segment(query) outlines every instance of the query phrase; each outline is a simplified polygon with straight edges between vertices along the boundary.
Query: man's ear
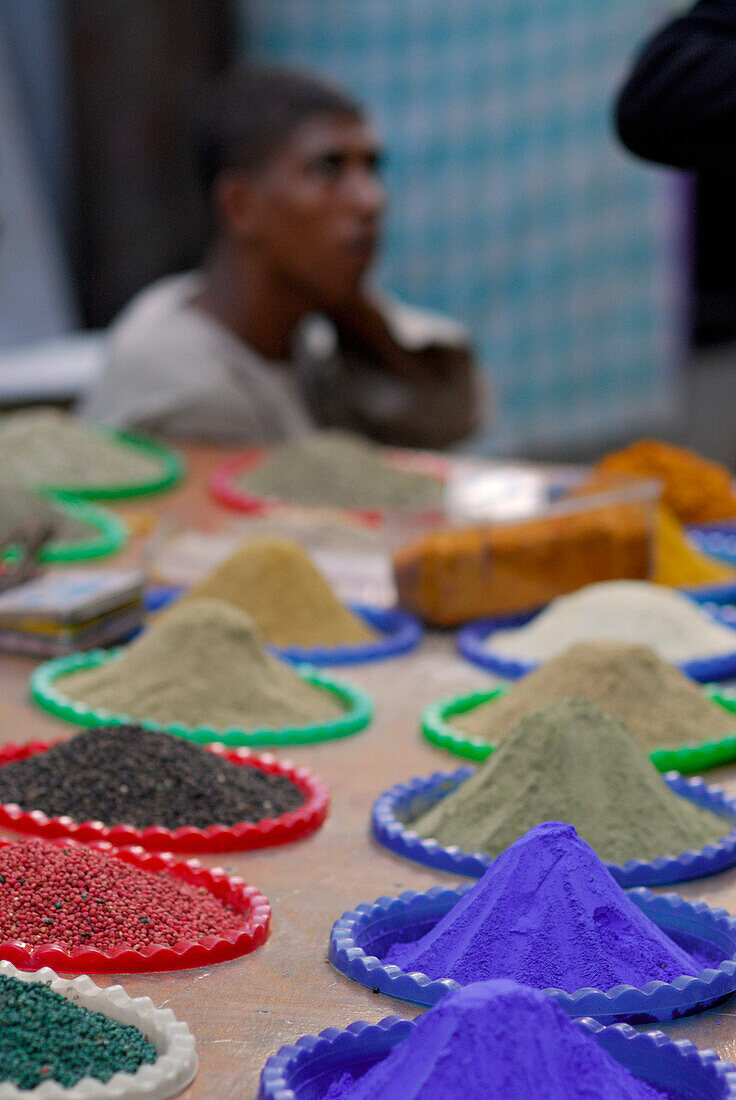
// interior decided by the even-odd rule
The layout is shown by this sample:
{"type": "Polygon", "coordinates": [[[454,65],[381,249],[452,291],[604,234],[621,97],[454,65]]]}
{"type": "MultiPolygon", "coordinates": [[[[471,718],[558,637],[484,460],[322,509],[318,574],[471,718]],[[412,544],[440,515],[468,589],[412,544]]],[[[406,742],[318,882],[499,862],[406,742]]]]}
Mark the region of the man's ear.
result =
{"type": "Polygon", "coordinates": [[[258,192],[251,177],[243,172],[231,172],[225,171],[218,176],[213,185],[213,203],[221,224],[227,233],[243,243],[249,243],[256,239],[260,223],[258,192]]]}

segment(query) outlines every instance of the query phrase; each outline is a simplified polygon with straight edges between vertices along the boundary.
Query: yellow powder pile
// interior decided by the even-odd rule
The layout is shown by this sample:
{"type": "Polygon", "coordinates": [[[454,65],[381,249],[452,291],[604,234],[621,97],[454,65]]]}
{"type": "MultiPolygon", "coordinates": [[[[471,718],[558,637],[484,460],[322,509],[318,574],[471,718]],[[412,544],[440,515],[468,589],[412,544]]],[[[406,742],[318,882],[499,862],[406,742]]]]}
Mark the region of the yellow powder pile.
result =
{"type": "Polygon", "coordinates": [[[703,523],[736,518],[736,495],[732,488],[733,474],[725,467],[705,459],[691,451],[655,440],[641,440],[622,450],[605,455],[595,468],[596,473],[631,475],[659,479],[663,485],[663,501],[682,523],[703,523]]]}
{"type": "Polygon", "coordinates": [[[650,580],[656,583],[674,587],[703,585],[734,581],[734,570],[702,553],[692,546],[675,515],[664,505],[659,506],[655,523],[654,548],[654,570],[650,580]]]}
{"type": "Polygon", "coordinates": [[[57,688],[70,698],[114,715],[124,715],[139,721],[149,719],[164,725],[178,724],[216,729],[276,729],[333,720],[345,712],[342,703],[329,692],[307,683],[293,668],[265,653],[251,621],[240,611],[217,599],[198,599],[179,604],[107,664],[71,674],[57,680],[57,688]]]}
{"type": "Polygon", "coordinates": [[[264,641],[280,647],[298,646],[305,648],[320,646],[330,647],[367,644],[379,637],[365,622],[346,608],[336,597],[329,584],[302,548],[292,541],[271,537],[262,537],[248,542],[226,560],[207,578],[194,587],[184,602],[204,597],[222,600],[248,614],[264,641]]]}

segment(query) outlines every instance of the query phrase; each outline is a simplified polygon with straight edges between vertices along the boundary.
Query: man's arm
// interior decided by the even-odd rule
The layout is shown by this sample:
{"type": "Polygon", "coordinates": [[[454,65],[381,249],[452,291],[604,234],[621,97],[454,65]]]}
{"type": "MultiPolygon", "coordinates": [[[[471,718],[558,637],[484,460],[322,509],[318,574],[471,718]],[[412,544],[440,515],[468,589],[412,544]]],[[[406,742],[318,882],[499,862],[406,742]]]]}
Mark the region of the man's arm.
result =
{"type": "Polygon", "coordinates": [[[615,123],[622,142],[637,155],[663,164],[686,169],[736,168],[736,0],[699,0],[688,14],[669,23],[655,35],[639,56],[619,95],[615,111],[615,123]]]}
{"type": "Polygon", "coordinates": [[[480,425],[483,410],[478,373],[467,342],[453,322],[432,318],[436,328],[422,318],[433,316],[361,295],[343,309],[331,311],[330,319],[336,327],[344,373],[341,384],[344,388],[343,403],[348,407],[356,428],[385,443],[419,447],[442,448],[461,441],[480,425]]]}

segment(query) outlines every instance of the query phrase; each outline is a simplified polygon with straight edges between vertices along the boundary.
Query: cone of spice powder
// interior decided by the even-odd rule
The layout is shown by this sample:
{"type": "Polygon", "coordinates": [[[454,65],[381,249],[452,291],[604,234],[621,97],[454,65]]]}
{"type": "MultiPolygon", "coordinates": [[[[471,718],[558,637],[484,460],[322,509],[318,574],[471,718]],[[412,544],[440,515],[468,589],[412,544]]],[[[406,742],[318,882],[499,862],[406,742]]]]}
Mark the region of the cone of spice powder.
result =
{"type": "Polygon", "coordinates": [[[444,847],[456,845],[465,852],[482,851],[495,858],[530,829],[545,821],[568,821],[603,861],[621,865],[632,859],[650,860],[701,848],[722,838],[733,829],[733,821],[702,809],[672,792],[626,727],[590,700],[565,699],[548,704],[523,718],[476,773],[410,824],[420,837],[436,839],[444,847]]]}
{"type": "Polygon", "coordinates": [[[682,523],[705,523],[736,518],[736,495],[733,489],[733,474],[727,467],[706,459],[691,450],[653,439],[642,439],[623,449],[604,456],[595,467],[595,473],[631,475],[656,478],[663,483],[663,500],[682,523]]]}
{"type": "Polygon", "coordinates": [[[249,615],[262,639],[267,643],[280,647],[355,646],[374,642],[379,635],[338,600],[327,581],[298,544],[285,539],[261,537],[247,543],[225,561],[207,578],[195,586],[185,599],[212,598],[223,600],[249,615]]]}
{"type": "Polygon", "coordinates": [[[689,598],[678,592],[646,581],[618,580],[589,585],[573,593],[557,598],[525,625],[493,632],[486,642],[488,649],[506,658],[513,658],[527,662],[543,662],[561,654],[571,645],[583,641],[618,641],[649,645],[664,660],[680,663],[736,652],[736,631],[717,622],[689,598]]]}
{"type": "Polygon", "coordinates": [[[72,484],[91,488],[114,484],[145,482],[161,476],[161,462],[139,450],[115,441],[96,429],[69,415],[52,408],[37,408],[0,415],[0,465],[5,479],[32,486],[48,483],[51,475],[55,484],[72,484]]]}
{"type": "Polygon", "coordinates": [[[524,716],[551,702],[568,697],[592,699],[607,713],[621,720],[640,743],[651,751],[658,748],[697,744],[704,741],[718,740],[736,731],[736,717],[709,699],[701,688],[676,668],[663,660],[649,647],[620,642],[583,642],[575,645],[513,684],[507,693],[453,719],[451,724],[469,735],[495,742],[507,735],[524,716]]]}
{"type": "Polygon", "coordinates": [[[277,447],[254,469],[240,475],[235,482],[236,488],[248,493],[300,504],[369,510],[432,510],[441,508],[445,488],[438,478],[392,465],[386,449],[358,435],[339,429],[324,429],[289,441],[277,447]]]}
{"type": "Polygon", "coordinates": [[[571,825],[549,821],[529,831],[498,857],[477,884],[417,942],[394,943],[381,961],[398,966],[406,972],[420,972],[434,979],[451,978],[463,985],[498,978],[509,978],[538,989],[558,988],[570,993],[586,987],[607,991],[622,984],[639,988],[654,980],[669,982],[683,975],[695,975],[716,961],[712,958],[697,960],[682,949],[637,907],[571,825]]]}
{"type": "Polygon", "coordinates": [[[140,721],[151,720],[165,726],[178,724],[217,729],[272,729],[330,721],[344,714],[344,706],[329,692],[312,685],[289,666],[266,653],[247,615],[217,599],[199,599],[176,605],[113,660],[100,666],[69,674],[55,682],[61,692],[88,706],[140,721]]]}
{"type": "Polygon", "coordinates": [[[455,1100],[539,1100],[667,1100],[667,1096],[638,1079],[606,1053],[581,1026],[570,1019],[550,997],[510,981],[500,980],[475,984],[448,995],[416,1020],[408,1037],[396,1044],[388,1055],[357,1079],[350,1074],[341,1075],[322,1096],[324,1100],[455,1100]]]}

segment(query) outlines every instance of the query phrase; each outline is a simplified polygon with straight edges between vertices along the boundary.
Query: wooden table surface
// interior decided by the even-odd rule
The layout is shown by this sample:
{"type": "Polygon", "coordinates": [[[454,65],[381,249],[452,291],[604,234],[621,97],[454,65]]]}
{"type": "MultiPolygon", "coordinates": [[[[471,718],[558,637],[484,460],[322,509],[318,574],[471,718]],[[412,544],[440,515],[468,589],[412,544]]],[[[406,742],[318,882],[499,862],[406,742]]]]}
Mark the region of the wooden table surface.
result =
{"type": "MultiPolygon", "coordinates": [[[[341,741],[279,751],[279,755],[310,768],[328,783],[332,797],[329,818],[317,833],[301,842],[261,852],[201,858],[207,866],[222,866],[258,887],[269,898],[273,910],[271,934],[266,945],[244,959],[203,969],[153,975],[94,978],[103,986],[119,980],[132,996],[149,995],[157,1006],[167,1006],[188,1023],[196,1038],[200,1067],[193,1084],[180,1095],[188,1100],[251,1100],[257,1093],[259,1072],[267,1057],[282,1045],[331,1026],[342,1027],[355,1020],[377,1021],[388,1015],[416,1016],[417,1008],[372,992],[341,976],[327,961],[327,945],[332,921],[358,903],[409,889],[424,890],[435,884],[465,881],[395,857],[372,841],[369,834],[370,809],[375,796],[396,782],[437,770],[452,770],[461,763],[454,757],[427,744],[419,735],[418,716],[425,704],[445,695],[489,685],[489,676],[463,662],[454,652],[452,636],[429,635],[417,651],[399,659],[342,670],[336,673],[368,691],[375,701],[376,715],[368,730],[341,741]]],[[[225,452],[219,449],[187,448],[191,475],[178,491],[118,506],[120,514],[132,516],[139,528],[150,528],[153,516],[169,517],[175,522],[209,531],[223,530],[235,521],[233,515],[208,499],[205,489],[208,473],[225,452]]],[[[3,655],[0,659],[0,742],[22,742],[71,732],[72,727],[50,718],[27,701],[27,681],[34,662],[3,655]]],[[[736,998],[705,1014],[662,1027],[671,1037],[688,1038],[699,1046],[715,1048],[722,1057],[736,1061],[736,998]]],[[[736,870],[672,888],[688,899],[698,898],[736,913],[736,870]]],[[[736,765],[708,773],[708,779],[736,792],[736,765]]],[[[137,560],[141,536],[111,565],[137,560]]]]}

